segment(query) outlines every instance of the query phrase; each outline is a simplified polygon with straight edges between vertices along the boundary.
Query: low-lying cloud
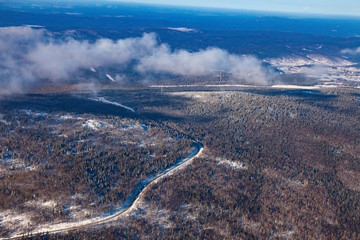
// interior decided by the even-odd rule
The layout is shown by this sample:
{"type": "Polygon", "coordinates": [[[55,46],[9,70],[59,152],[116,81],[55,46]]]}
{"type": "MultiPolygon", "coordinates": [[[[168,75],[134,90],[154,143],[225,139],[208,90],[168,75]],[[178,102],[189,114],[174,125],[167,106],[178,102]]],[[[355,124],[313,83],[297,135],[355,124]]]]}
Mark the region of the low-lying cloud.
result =
{"type": "MultiPolygon", "coordinates": [[[[159,43],[155,33],[144,33],[142,37],[122,39],[115,41],[108,39],[100,39],[94,42],[83,40],[77,40],[72,38],[60,39],[55,38],[52,34],[44,29],[35,29],[28,26],[21,27],[8,27],[0,28],[0,86],[3,93],[19,92],[25,87],[43,79],[55,82],[61,82],[76,79],[80,70],[120,65],[125,66],[133,66],[133,70],[143,74],[162,73],[167,73],[181,75],[191,75],[206,74],[216,71],[224,71],[232,74],[234,79],[243,79],[257,83],[265,83],[268,79],[268,73],[259,60],[251,56],[240,56],[231,54],[224,50],[216,48],[210,48],[196,52],[191,52],[184,50],[173,51],[168,45],[159,43]]],[[[116,80],[124,79],[122,73],[118,73],[116,80]]]]}
{"type": "Polygon", "coordinates": [[[216,48],[210,48],[197,52],[191,53],[185,50],[181,50],[172,52],[170,48],[164,45],[162,45],[151,55],[141,58],[136,68],[140,72],[147,72],[168,73],[180,75],[201,75],[216,71],[230,72],[235,79],[244,79],[256,83],[265,83],[267,79],[267,75],[265,70],[260,61],[254,57],[250,56],[241,56],[230,54],[224,50],[216,48]]]}

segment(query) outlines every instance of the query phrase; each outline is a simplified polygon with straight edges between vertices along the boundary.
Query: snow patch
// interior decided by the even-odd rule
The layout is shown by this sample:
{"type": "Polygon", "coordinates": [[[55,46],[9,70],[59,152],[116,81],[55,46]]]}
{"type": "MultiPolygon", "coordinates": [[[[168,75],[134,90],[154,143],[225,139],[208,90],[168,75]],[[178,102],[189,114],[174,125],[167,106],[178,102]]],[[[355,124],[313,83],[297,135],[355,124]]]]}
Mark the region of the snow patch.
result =
{"type": "Polygon", "coordinates": [[[52,208],[56,206],[58,204],[53,200],[50,200],[40,203],[40,207],[41,206],[45,208],[52,208]]]}
{"type": "Polygon", "coordinates": [[[60,119],[65,120],[73,119],[74,117],[70,115],[63,115],[65,116],[61,116],[60,119]]]}
{"type": "Polygon", "coordinates": [[[5,124],[6,125],[10,125],[11,123],[5,120],[1,119],[0,118],[0,122],[5,124]]]}
{"type": "Polygon", "coordinates": [[[98,129],[104,126],[104,124],[95,120],[91,119],[89,120],[81,126],[86,127],[93,130],[100,130],[98,129]]]}
{"type": "Polygon", "coordinates": [[[30,116],[32,112],[30,111],[32,110],[28,110],[25,109],[21,110],[18,111],[24,113],[29,116],[29,114],[30,116]]]}
{"type": "Polygon", "coordinates": [[[38,112],[40,113],[36,113],[33,115],[38,116],[44,117],[48,116],[48,114],[44,112],[38,112]]]}
{"type": "Polygon", "coordinates": [[[72,218],[77,220],[91,217],[91,211],[87,209],[82,208],[80,205],[73,205],[66,209],[70,211],[70,215],[72,218]]]}
{"type": "Polygon", "coordinates": [[[108,74],[105,74],[106,77],[110,80],[114,82],[116,81],[108,74]]]}
{"type": "Polygon", "coordinates": [[[339,81],[360,81],[360,69],[355,67],[354,68],[355,63],[341,58],[329,58],[325,56],[317,54],[310,54],[304,57],[302,57],[274,58],[270,58],[263,60],[268,63],[285,73],[295,74],[303,74],[309,77],[320,78],[323,82],[324,80],[339,81]]]}
{"type": "Polygon", "coordinates": [[[36,171],[37,169],[37,167],[32,165],[33,166],[28,166],[24,168],[25,170],[32,171],[36,171]]]}
{"type": "Polygon", "coordinates": [[[139,123],[139,124],[143,129],[145,132],[148,130],[147,126],[144,124],[139,123]]]}
{"type": "Polygon", "coordinates": [[[320,87],[319,85],[313,86],[308,86],[292,85],[287,85],[283,84],[281,85],[273,85],[270,87],[275,88],[279,88],[294,89],[302,89],[306,90],[319,89],[320,87]]]}
{"type": "Polygon", "coordinates": [[[240,162],[236,162],[229,160],[225,160],[218,158],[217,159],[217,164],[227,165],[231,167],[232,168],[240,170],[240,169],[243,170],[247,170],[248,168],[248,166],[244,163],[240,162]]]}
{"type": "Polygon", "coordinates": [[[171,227],[171,223],[169,220],[170,215],[170,211],[166,210],[167,209],[162,209],[155,207],[151,207],[149,203],[140,203],[138,208],[130,215],[134,218],[144,218],[148,219],[151,224],[155,225],[159,224],[160,225],[164,228],[169,228],[171,227]]]}
{"type": "Polygon", "coordinates": [[[23,110],[19,110],[19,112],[24,113],[29,116],[35,116],[40,117],[38,116],[44,117],[48,116],[48,114],[44,112],[32,112],[32,110],[24,109],[23,110]]]}
{"type": "Polygon", "coordinates": [[[25,166],[25,163],[20,159],[10,159],[6,157],[2,159],[0,159],[0,162],[6,166],[11,170],[22,170],[24,169],[31,170],[32,168],[28,166],[25,166]]]}
{"type": "Polygon", "coordinates": [[[326,57],[321,55],[310,54],[305,57],[279,58],[273,58],[265,59],[265,62],[267,62],[275,66],[285,66],[292,67],[296,66],[315,65],[338,66],[349,66],[354,64],[354,63],[344,59],[336,58],[330,59],[326,57]]]}
{"type": "Polygon", "coordinates": [[[19,227],[20,229],[18,230],[24,230],[31,222],[29,218],[29,215],[25,213],[21,214],[18,214],[9,210],[2,212],[0,212],[0,218],[1,226],[5,228],[12,228],[15,226],[19,227]]]}
{"type": "Polygon", "coordinates": [[[80,117],[75,117],[69,114],[67,114],[59,117],[61,118],[59,119],[64,120],[73,120],[71,119],[81,120],[84,118],[80,117]]]}
{"type": "Polygon", "coordinates": [[[46,26],[38,25],[34,25],[28,24],[23,26],[26,26],[24,27],[38,28],[43,28],[46,26]]]}
{"type": "Polygon", "coordinates": [[[172,27],[168,27],[169,30],[171,30],[183,32],[196,32],[199,30],[183,27],[174,27],[176,28],[172,27]]]}
{"type": "Polygon", "coordinates": [[[25,203],[25,205],[30,206],[35,206],[41,208],[46,208],[50,209],[54,208],[57,204],[58,203],[53,200],[45,200],[41,201],[29,201],[25,203]]]}

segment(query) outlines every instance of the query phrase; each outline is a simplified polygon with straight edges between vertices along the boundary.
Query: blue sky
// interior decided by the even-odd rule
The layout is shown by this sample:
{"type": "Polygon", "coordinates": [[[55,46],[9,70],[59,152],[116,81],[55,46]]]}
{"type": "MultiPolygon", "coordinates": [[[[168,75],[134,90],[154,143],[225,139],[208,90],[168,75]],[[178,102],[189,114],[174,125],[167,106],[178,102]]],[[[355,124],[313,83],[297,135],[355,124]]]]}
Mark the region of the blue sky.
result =
{"type": "Polygon", "coordinates": [[[360,0],[219,0],[183,0],[179,1],[177,0],[173,1],[163,0],[137,0],[133,1],[129,0],[111,0],[109,1],[126,2],[137,2],[151,4],[159,4],[183,6],[228,8],[235,9],[257,10],[264,11],[289,12],[308,14],[342,15],[351,16],[360,16],[360,0]]]}

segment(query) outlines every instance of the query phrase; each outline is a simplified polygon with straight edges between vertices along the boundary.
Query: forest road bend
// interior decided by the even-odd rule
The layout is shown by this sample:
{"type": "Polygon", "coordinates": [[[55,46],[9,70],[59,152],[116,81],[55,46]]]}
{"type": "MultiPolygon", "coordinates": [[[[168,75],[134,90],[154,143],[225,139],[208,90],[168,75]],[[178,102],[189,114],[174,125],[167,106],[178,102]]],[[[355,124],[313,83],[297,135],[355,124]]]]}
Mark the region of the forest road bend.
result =
{"type": "Polygon", "coordinates": [[[60,227],[52,229],[50,225],[49,229],[39,231],[35,231],[24,234],[14,236],[7,238],[0,238],[1,239],[23,239],[24,237],[28,237],[33,236],[37,234],[50,234],[73,231],[80,229],[84,227],[94,226],[100,224],[110,222],[121,216],[128,214],[133,210],[136,209],[137,205],[142,197],[145,193],[151,186],[155,184],[161,179],[172,174],[177,171],[182,169],[191,163],[194,159],[198,157],[202,154],[203,148],[202,144],[194,141],[195,149],[185,158],[179,162],[160,173],[157,176],[153,177],[151,181],[143,185],[141,191],[140,190],[134,200],[130,203],[123,209],[111,215],[105,217],[99,218],[92,220],[86,220],[91,222],[80,224],[73,223],[74,226],[60,227]]]}

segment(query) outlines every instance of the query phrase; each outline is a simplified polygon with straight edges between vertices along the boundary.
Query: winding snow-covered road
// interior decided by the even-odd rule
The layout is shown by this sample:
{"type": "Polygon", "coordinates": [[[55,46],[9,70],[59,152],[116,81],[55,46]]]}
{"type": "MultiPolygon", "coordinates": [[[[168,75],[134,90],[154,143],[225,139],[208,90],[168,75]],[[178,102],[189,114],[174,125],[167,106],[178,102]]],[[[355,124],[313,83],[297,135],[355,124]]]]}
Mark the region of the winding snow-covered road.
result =
{"type": "MultiPolygon", "coordinates": [[[[196,158],[200,156],[203,150],[202,144],[194,141],[195,146],[192,152],[188,156],[155,176],[150,177],[144,180],[136,187],[122,206],[122,207],[113,212],[103,216],[71,223],[61,223],[48,226],[44,226],[40,227],[32,232],[26,233],[25,236],[29,235],[33,235],[43,233],[57,233],[70,231],[79,229],[83,227],[96,225],[112,221],[120,217],[128,214],[135,209],[145,193],[149,189],[160,180],[165,177],[170,175],[177,171],[182,169],[188,165],[196,158]]],[[[25,234],[21,234],[6,238],[1,239],[18,239],[22,238],[25,234]]]]}

